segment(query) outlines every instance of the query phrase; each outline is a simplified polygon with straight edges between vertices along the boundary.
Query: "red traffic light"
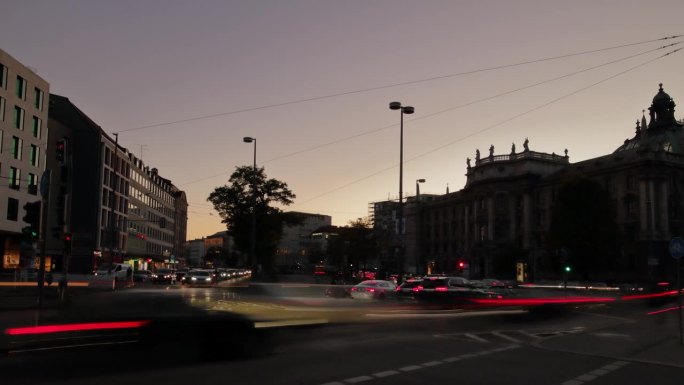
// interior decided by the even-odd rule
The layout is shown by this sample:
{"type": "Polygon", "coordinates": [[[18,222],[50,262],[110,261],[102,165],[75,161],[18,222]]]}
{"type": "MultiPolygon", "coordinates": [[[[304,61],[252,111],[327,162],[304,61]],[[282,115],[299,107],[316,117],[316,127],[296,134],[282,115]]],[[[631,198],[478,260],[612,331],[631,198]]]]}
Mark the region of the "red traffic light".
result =
{"type": "Polygon", "coordinates": [[[65,234],[64,237],[64,241],[71,241],[72,239],[70,234],[65,234]]]}
{"type": "Polygon", "coordinates": [[[462,261],[459,261],[457,265],[459,269],[464,269],[465,265],[466,264],[462,261]]]}

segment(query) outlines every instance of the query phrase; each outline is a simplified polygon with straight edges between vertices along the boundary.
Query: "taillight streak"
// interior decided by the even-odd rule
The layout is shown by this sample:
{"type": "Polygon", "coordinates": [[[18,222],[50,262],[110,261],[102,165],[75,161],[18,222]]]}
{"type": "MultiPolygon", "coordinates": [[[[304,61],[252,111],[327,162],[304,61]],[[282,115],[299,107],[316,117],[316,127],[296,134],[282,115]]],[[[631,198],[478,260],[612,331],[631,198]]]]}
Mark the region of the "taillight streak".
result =
{"type": "Polygon", "coordinates": [[[5,330],[5,334],[10,335],[22,335],[45,334],[65,332],[71,332],[97,330],[116,329],[122,329],[139,328],[149,324],[150,321],[144,320],[140,321],[130,321],[110,322],[88,323],[67,324],[51,325],[33,326],[27,327],[9,328],[5,330]]]}

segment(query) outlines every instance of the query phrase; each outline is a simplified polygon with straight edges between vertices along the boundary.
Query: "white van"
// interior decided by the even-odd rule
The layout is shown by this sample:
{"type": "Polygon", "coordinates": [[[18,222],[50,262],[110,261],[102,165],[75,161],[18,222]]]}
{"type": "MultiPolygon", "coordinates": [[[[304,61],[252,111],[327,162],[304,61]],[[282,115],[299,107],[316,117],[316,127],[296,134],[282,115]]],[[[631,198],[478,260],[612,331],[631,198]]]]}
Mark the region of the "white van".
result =
{"type": "Polygon", "coordinates": [[[132,274],[132,266],[127,264],[115,263],[111,265],[104,265],[95,270],[94,275],[98,277],[109,278],[114,278],[118,280],[124,281],[129,277],[128,272],[130,269],[132,274]]]}

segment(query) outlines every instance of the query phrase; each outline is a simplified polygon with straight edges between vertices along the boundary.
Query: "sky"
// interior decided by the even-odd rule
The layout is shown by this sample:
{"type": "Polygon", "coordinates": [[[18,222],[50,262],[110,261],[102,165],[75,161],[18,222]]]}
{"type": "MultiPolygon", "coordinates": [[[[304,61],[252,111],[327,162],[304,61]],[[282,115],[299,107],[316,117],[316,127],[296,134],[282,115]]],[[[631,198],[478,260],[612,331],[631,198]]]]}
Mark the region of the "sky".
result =
{"type": "Polygon", "coordinates": [[[650,105],[661,81],[666,92],[684,106],[684,37],[658,40],[684,34],[683,0],[559,0],[408,1],[402,0],[115,0],[0,0],[0,47],[49,82],[51,93],[67,97],[110,135],[119,132],[119,142],[186,192],[189,204],[188,239],[201,238],[226,228],[206,198],[215,188],[226,184],[235,167],[253,165],[254,145],[242,142],[245,136],[256,138],[257,165],[265,168],[266,176],[284,181],[296,195],[295,203],[283,209],[330,215],[335,226],[368,216],[370,203],[399,197],[400,113],[387,107],[392,100],[415,108],[414,115],[404,115],[403,195],[415,195],[416,179],[425,179],[420,193],[442,194],[465,187],[466,159],[495,146],[495,154],[509,154],[513,143],[519,152],[526,137],[531,151],[561,154],[566,148],[572,163],[611,153],[635,132],[635,122],[650,105]]]}

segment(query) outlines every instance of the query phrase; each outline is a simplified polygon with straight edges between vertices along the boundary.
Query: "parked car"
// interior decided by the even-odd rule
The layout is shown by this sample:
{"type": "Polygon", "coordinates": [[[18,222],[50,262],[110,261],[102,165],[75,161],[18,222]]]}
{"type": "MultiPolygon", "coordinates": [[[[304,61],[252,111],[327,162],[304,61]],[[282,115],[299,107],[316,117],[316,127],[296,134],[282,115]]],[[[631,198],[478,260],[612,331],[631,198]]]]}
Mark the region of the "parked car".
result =
{"type": "Polygon", "coordinates": [[[384,280],[366,280],[352,287],[350,291],[350,296],[355,299],[384,299],[395,296],[396,286],[393,282],[384,280]]]}
{"type": "Polygon", "coordinates": [[[152,283],[156,284],[161,283],[171,284],[175,282],[175,271],[171,269],[159,269],[151,275],[152,283]]]}

